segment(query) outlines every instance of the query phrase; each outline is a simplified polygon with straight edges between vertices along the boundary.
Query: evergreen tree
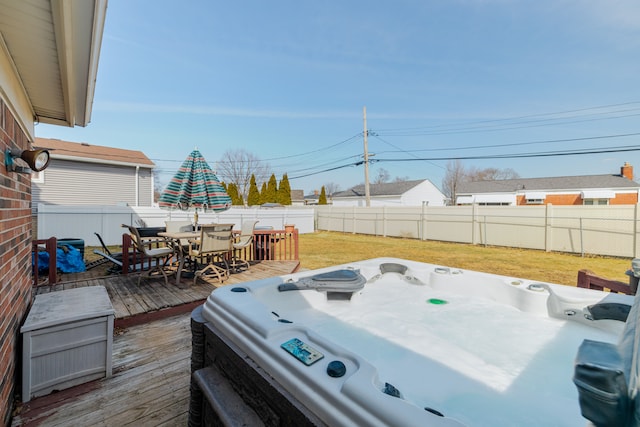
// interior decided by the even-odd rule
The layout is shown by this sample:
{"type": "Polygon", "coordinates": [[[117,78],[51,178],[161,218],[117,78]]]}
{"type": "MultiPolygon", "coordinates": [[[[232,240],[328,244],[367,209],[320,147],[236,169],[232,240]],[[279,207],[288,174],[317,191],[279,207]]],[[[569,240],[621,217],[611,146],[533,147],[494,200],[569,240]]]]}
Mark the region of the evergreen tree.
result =
{"type": "Polygon", "coordinates": [[[274,174],[272,174],[268,182],[265,196],[264,197],[264,203],[278,203],[277,197],[278,189],[277,181],[274,174]]]}
{"type": "Polygon", "coordinates": [[[247,204],[250,206],[261,205],[261,199],[260,194],[258,190],[256,182],[255,175],[252,174],[250,180],[249,192],[247,198],[247,204]]]}
{"type": "Polygon", "coordinates": [[[235,183],[230,183],[227,188],[227,192],[231,199],[232,203],[232,205],[238,206],[242,206],[244,205],[244,201],[242,197],[238,192],[238,189],[235,183]]]}
{"type": "Polygon", "coordinates": [[[289,183],[287,174],[285,173],[282,178],[279,185],[278,192],[278,203],[285,205],[292,205],[291,195],[291,191],[289,183]]]}
{"type": "Polygon", "coordinates": [[[319,205],[327,205],[327,200],[325,188],[326,187],[322,186],[321,191],[318,202],[319,205]]]}
{"type": "Polygon", "coordinates": [[[268,202],[267,197],[267,183],[265,182],[263,182],[261,187],[260,194],[260,204],[266,203],[268,202]]]}

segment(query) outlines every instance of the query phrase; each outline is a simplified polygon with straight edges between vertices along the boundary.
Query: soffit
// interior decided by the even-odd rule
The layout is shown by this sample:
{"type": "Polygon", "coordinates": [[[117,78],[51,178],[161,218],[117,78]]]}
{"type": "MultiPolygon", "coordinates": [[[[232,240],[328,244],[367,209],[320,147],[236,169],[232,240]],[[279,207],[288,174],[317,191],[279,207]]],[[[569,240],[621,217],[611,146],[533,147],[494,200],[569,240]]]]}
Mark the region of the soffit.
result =
{"type": "Polygon", "coordinates": [[[71,126],[86,126],[90,120],[98,61],[106,11],[107,0],[0,0],[0,32],[23,87],[32,107],[35,122],[71,126]]]}

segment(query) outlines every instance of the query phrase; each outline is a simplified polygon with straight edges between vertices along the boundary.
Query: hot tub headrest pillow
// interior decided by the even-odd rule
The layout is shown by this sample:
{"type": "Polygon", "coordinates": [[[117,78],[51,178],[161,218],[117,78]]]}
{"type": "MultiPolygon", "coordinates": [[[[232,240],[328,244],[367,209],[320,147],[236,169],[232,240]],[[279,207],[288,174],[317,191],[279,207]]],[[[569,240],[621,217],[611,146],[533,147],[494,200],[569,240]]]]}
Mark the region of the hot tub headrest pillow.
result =
{"type": "Polygon", "coordinates": [[[631,411],[632,415],[629,420],[629,426],[637,427],[640,426],[640,398],[638,398],[638,394],[640,367],[640,293],[636,293],[633,305],[629,313],[621,339],[618,346],[619,351],[621,356],[630,399],[632,403],[631,411]]]}
{"type": "Polygon", "coordinates": [[[319,291],[335,292],[352,293],[360,290],[364,287],[366,280],[358,270],[343,269],[314,275],[315,276],[301,278],[297,281],[284,283],[278,286],[279,291],[286,291],[311,289],[319,291]]]}
{"type": "Polygon", "coordinates": [[[618,345],[588,340],[584,340],[578,351],[575,363],[574,380],[579,392],[579,399],[582,415],[598,426],[640,427],[640,398],[637,398],[640,367],[640,293],[635,296],[634,303],[629,313],[622,336],[618,345]]]}
{"type": "Polygon", "coordinates": [[[630,417],[630,400],[621,356],[618,347],[613,344],[585,339],[580,346],[576,357],[573,380],[578,390],[580,407],[582,415],[596,426],[600,427],[609,426],[629,426],[628,421],[630,417]]]}

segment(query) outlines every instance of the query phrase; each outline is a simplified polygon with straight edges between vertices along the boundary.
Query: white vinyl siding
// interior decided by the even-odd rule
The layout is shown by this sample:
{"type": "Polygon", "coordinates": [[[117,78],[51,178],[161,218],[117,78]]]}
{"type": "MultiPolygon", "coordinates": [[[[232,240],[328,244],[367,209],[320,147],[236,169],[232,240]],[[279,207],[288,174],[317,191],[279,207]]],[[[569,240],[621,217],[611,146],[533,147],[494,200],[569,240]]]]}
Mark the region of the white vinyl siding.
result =
{"type": "Polygon", "coordinates": [[[54,159],[48,168],[44,171],[43,182],[32,182],[32,195],[33,207],[39,203],[50,204],[79,205],[110,205],[127,204],[131,206],[151,206],[151,168],[138,168],[138,200],[136,200],[136,165],[128,166],[111,165],[94,163],[76,162],[66,160],[54,159]]]}

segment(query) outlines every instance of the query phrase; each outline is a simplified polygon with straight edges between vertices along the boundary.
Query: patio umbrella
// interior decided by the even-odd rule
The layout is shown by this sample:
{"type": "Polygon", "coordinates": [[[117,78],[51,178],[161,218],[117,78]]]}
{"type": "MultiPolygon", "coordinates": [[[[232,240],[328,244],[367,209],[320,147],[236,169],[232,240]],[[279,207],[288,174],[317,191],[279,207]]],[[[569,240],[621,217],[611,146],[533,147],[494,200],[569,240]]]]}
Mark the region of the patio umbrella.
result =
{"type": "Polygon", "coordinates": [[[231,200],[224,188],[198,149],[196,148],[187,157],[162,193],[159,199],[159,207],[167,209],[177,209],[184,210],[195,209],[194,221],[197,225],[197,210],[220,212],[229,209],[231,205],[231,200]]]}

